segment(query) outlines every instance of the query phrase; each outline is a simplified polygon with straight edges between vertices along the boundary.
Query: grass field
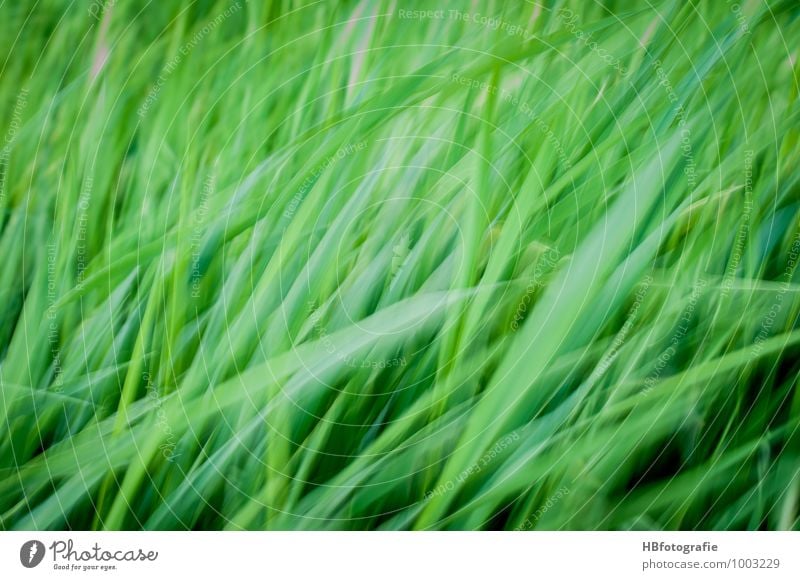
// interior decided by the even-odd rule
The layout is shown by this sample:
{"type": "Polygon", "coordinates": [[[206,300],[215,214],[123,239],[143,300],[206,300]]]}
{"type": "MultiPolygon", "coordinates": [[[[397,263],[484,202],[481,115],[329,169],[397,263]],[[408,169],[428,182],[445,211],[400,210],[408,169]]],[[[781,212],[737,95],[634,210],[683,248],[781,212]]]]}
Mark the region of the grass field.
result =
{"type": "Polygon", "coordinates": [[[0,1],[0,529],[450,529],[798,529],[800,513],[800,209],[799,6],[794,0],[604,2],[191,0],[0,1]]]}

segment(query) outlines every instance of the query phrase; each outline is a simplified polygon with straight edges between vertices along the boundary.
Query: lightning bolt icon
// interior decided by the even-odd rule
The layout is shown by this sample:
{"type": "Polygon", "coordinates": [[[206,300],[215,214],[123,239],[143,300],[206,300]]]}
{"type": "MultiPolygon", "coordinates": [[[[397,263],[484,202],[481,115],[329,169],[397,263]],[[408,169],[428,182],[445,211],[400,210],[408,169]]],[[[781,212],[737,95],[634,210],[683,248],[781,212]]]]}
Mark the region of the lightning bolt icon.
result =
{"type": "Polygon", "coordinates": [[[33,543],[30,548],[29,553],[29,563],[31,563],[38,550],[38,545],[35,543],[33,543]]]}

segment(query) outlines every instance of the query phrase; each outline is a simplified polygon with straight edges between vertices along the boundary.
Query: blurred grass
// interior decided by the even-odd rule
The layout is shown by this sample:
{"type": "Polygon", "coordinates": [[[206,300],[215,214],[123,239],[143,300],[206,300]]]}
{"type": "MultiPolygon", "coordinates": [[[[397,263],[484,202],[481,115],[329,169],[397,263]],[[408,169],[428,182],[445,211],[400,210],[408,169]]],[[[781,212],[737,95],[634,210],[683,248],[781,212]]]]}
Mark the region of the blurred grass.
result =
{"type": "Polygon", "coordinates": [[[798,77],[799,10],[794,2],[660,2],[634,9],[627,3],[311,2],[201,1],[178,3],[45,1],[0,4],[0,130],[5,131],[0,165],[0,529],[797,529],[800,462],[798,372],[800,223],[798,77]]]}

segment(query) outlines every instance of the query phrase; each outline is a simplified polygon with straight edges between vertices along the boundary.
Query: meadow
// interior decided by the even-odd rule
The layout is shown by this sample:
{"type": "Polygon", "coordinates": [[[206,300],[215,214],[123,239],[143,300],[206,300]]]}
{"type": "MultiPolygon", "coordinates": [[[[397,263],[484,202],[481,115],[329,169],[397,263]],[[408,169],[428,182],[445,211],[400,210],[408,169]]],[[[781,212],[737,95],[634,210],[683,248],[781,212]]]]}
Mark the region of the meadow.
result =
{"type": "Polygon", "coordinates": [[[800,123],[798,71],[800,8],[794,0],[624,2],[620,1],[188,0],[176,3],[126,0],[0,2],[0,530],[792,530],[800,518],[800,274],[800,123]]]}

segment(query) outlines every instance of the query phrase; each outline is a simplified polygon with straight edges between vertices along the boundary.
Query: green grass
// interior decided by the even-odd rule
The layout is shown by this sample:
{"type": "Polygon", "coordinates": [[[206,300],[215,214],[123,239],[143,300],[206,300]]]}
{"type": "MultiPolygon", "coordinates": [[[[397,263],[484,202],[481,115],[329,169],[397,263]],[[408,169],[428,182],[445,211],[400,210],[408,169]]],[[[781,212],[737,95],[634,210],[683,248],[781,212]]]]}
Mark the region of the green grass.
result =
{"type": "Polygon", "coordinates": [[[0,2],[0,334],[0,529],[797,529],[800,512],[800,358],[800,167],[798,91],[800,12],[793,1],[623,3],[619,2],[328,2],[204,0],[182,2],[0,2]]]}

